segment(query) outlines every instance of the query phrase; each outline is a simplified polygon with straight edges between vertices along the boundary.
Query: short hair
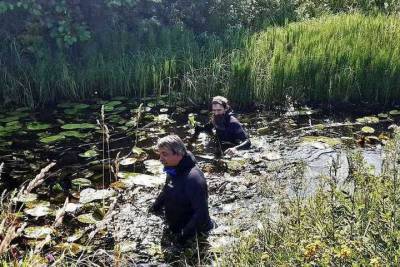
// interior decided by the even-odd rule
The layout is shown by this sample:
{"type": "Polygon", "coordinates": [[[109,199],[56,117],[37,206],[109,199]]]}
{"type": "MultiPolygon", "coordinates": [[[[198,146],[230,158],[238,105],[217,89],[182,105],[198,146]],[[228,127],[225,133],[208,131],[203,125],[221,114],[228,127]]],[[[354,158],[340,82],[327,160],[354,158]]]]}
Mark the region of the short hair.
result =
{"type": "Polygon", "coordinates": [[[169,150],[174,154],[178,154],[182,156],[186,155],[187,151],[187,150],[183,142],[179,136],[175,135],[169,135],[159,139],[156,146],[157,149],[164,148],[168,149],[169,150]]]}
{"type": "Polygon", "coordinates": [[[228,101],[228,99],[222,96],[214,96],[212,100],[212,104],[219,104],[223,106],[225,108],[229,108],[228,101]]]}

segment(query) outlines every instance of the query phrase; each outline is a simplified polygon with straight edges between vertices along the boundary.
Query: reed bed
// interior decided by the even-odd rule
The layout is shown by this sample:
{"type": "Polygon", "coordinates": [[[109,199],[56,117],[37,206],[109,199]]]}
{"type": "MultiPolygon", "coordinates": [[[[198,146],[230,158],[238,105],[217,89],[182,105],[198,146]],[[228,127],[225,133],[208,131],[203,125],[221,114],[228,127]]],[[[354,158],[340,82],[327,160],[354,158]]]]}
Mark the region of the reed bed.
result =
{"type": "Polygon", "coordinates": [[[149,29],[138,38],[129,33],[111,33],[113,38],[94,37],[95,42],[84,44],[77,53],[53,53],[45,48],[40,55],[28,55],[15,44],[8,46],[0,45],[1,55],[7,55],[7,63],[1,60],[0,79],[1,83],[0,94],[3,104],[22,104],[33,108],[55,102],[84,100],[95,97],[109,98],[115,96],[141,97],[180,93],[199,103],[208,101],[213,95],[222,94],[228,96],[234,103],[246,105],[254,102],[272,104],[281,103],[290,99],[306,102],[348,102],[391,103],[400,97],[400,49],[398,45],[400,40],[400,19],[395,16],[382,15],[370,16],[355,13],[331,16],[289,24],[281,27],[269,27],[257,34],[241,29],[229,29],[224,35],[198,34],[178,28],[149,29]]]}

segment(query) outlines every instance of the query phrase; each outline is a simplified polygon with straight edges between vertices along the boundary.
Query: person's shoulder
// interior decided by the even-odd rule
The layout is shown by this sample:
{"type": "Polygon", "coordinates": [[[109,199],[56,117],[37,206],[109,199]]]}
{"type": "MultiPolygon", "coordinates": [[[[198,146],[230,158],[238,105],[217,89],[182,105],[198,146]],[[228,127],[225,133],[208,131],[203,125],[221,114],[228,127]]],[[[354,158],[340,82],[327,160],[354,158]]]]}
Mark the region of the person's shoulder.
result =
{"type": "Polygon", "coordinates": [[[204,174],[197,165],[193,167],[188,174],[188,175],[187,179],[188,183],[201,183],[205,182],[205,179],[204,174]]]}

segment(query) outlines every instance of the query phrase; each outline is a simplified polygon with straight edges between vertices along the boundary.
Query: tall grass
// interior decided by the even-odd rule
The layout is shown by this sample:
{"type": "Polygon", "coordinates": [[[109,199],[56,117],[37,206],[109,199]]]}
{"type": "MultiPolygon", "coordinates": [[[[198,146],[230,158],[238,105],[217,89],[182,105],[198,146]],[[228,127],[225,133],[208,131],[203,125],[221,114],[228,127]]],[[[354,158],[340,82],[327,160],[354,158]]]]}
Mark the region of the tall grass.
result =
{"type": "Polygon", "coordinates": [[[400,95],[400,57],[398,44],[400,40],[400,18],[393,16],[366,16],[358,14],[333,16],[297,23],[290,24],[284,27],[271,28],[253,37],[252,41],[244,57],[245,64],[251,57],[251,82],[256,98],[267,102],[284,100],[287,95],[300,100],[311,101],[371,102],[386,103],[398,99],[400,95]]]}
{"type": "Polygon", "coordinates": [[[122,31],[95,36],[91,43],[84,44],[69,53],[55,52],[44,44],[39,53],[32,54],[20,48],[16,42],[0,44],[0,83],[0,98],[4,104],[22,104],[33,107],[41,106],[51,102],[82,100],[95,96],[110,97],[120,95],[132,97],[142,97],[179,92],[197,102],[207,102],[213,95],[222,94],[228,96],[234,103],[245,104],[253,102],[273,103],[285,101],[288,97],[301,101],[333,102],[331,101],[389,103],[400,98],[400,19],[396,16],[348,14],[324,17],[319,19],[289,24],[283,27],[271,27],[259,33],[251,34],[245,30],[231,28],[220,36],[205,33],[200,35],[180,28],[147,28],[135,34],[122,31]]]}

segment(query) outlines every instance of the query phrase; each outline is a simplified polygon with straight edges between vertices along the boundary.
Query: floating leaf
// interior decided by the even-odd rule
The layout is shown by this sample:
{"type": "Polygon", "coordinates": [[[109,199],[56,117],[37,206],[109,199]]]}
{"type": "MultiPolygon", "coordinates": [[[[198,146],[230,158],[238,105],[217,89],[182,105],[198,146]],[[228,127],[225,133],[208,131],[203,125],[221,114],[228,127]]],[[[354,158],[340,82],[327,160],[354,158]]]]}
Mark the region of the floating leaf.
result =
{"type": "Polygon", "coordinates": [[[67,242],[74,242],[78,240],[82,237],[85,232],[83,229],[77,229],[73,235],[68,237],[67,240],[67,242]]]}
{"type": "Polygon", "coordinates": [[[400,110],[392,110],[388,113],[393,116],[397,116],[400,115],[400,110]]]}
{"type": "Polygon", "coordinates": [[[163,184],[165,181],[165,179],[158,176],[152,176],[144,174],[134,173],[126,173],[120,172],[119,174],[118,172],[118,177],[124,178],[119,181],[121,182],[128,188],[133,186],[134,185],[139,185],[147,187],[156,187],[159,185],[163,184]]]}
{"type": "Polygon", "coordinates": [[[59,134],[57,135],[49,136],[38,139],[41,141],[39,142],[46,143],[51,143],[55,142],[66,139],[64,135],[59,135],[59,134]]]}
{"type": "Polygon", "coordinates": [[[160,111],[161,113],[165,113],[168,112],[168,108],[161,108],[160,111]]]}
{"type": "Polygon", "coordinates": [[[146,152],[142,149],[138,147],[133,147],[131,151],[132,151],[134,157],[138,159],[137,160],[141,161],[145,160],[148,156],[146,152]]]}
{"type": "Polygon", "coordinates": [[[24,203],[31,202],[37,200],[38,197],[37,194],[33,193],[29,193],[25,194],[18,196],[12,199],[16,202],[20,202],[24,203]]]}
{"type": "Polygon", "coordinates": [[[257,129],[257,133],[260,135],[264,135],[269,134],[267,133],[271,130],[270,129],[269,127],[264,127],[257,129]]]}
{"type": "Polygon", "coordinates": [[[234,158],[230,160],[224,160],[224,161],[227,165],[228,169],[232,171],[239,171],[244,169],[246,162],[246,160],[242,158],[234,158]]]}
{"type": "Polygon", "coordinates": [[[267,152],[262,155],[265,159],[266,159],[270,161],[277,160],[281,158],[281,155],[277,152],[267,152]]]}
{"type": "Polygon", "coordinates": [[[75,104],[71,106],[74,110],[75,109],[80,110],[85,109],[91,106],[87,105],[89,104],[78,103],[80,104],[75,104]]]}
{"type": "Polygon", "coordinates": [[[388,114],[384,113],[379,113],[378,116],[380,118],[384,118],[382,119],[388,118],[388,114]]]}
{"type": "Polygon", "coordinates": [[[32,122],[27,124],[27,129],[34,131],[39,130],[44,130],[50,128],[51,126],[50,124],[37,122],[32,122]]]}
{"type": "Polygon", "coordinates": [[[54,248],[65,253],[66,253],[70,254],[74,256],[78,254],[86,249],[86,247],[76,243],[60,243],[62,244],[57,244],[54,248]]]}
{"type": "Polygon", "coordinates": [[[357,122],[366,124],[371,123],[379,123],[379,118],[378,118],[374,116],[364,116],[366,117],[357,118],[356,120],[357,122]]]}
{"type": "Polygon", "coordinates": [[[136,158],[125,158],[127,159],[122,159],[124,160],[120,161],[120,165],[125,166],[132,165],[136,163],[138,159],[136,158]]]}
{"type": "Polygon", "coordinates": [[[88,187],[92,185],[91,181],[87,179],[83,178],[79,178],[72,180],[72,184],[76,186],[83,187],[88,187]]]}
{"type": "Polygon", "coordinates": [[[341,144],[341,140],[338,138],[333,138],[322,136],[305,136],[301,138],[303,144],[312,144],[316,142],[321,142],[326,144],[330,146],[335,146],[341,144]]]}
{"type": "Polygon", "coordinates": [[[34,217],[40,217],[45,216],[53,212],[54,211],[47,206],[46,206],[39,205],[35,207],[30,209],[25,209],[24,211],[25,213],[34,217]]]}
{"type": "Polygon", "coordinates": [[[37,206],[41,206],[50,207],[50,203],[49,201],[39,200],[34,200],[36,201],[32,201],[25,203],[25,207],[30,209],[35,207],[37,206]]]}
{"type": "Polygon", "coordinates": [[[75,213],[81,206],[82,208],[82,205],[78,203],[71,203],[71,202],[67,204],[66,207],[65,211],[69,213],[75,213]]]}
{"type": "Polygon", "coordinates": [[[86,158],[96,157],[98,154],[98,152],[94,150],[89,150],[83,153],[79,154],[79,156],[86,158]]]}
{"type": "Polygon", "coordinates": [[[365,127],[362,127],[361,131],[364,133],[369,134],[371,134],[375,132],[375,129],[371,127],[367,126],[363,126],[365,127]]]}
{"type": "Polygon", "coordinates": [[[1,117],[0,122],[6,123],[14,121],[18,121],[20,118],[20,116],[8,116],[4,118],[2,118],[1,117]]]}
{"type": "Polygon", "coordinates": [[[100,190],[96,190],[92,188],[86,188],[80,192],[80,198],[79,202],[84,204],[87,203],[91,202],[95,200],[100,200],[108,198],[115,195],[115,191],[114,190],[104,189],[100,190]]]}
{"type": "Polygon", "coordinates": [[[52,228],[45,226],[32,226],[24,229],[24,236],[28,238],[37,239],[42,239],[53,232],[52,228]]]}
{"type": "Polygon", "coordinates": [[[95,224],[99,221],[95,218],[94,217],[92,213],[86,213],[88,214],[83,214],[78,216],[77,219],[80,222],[86,224],[95,224]]]}
{"type": "Polygon", "coordinates": [[[63,129],[67,130],[84,129],[95,129],[99,128],[94,124],[86,123],[83,123],[79,124],[66,124],[60,127],[63,129]]]}
{"type": "Polygon", "coordinates": [[[104,104],[106,106],[110,106],[114,107],[121,104],[123,102],[115,100],[113,101],[111,101],[104,104]]]}
{"type": "Polygon", "coordinates": [[[82,133],[78,131],[62,131],[64,132],[60,132],[59,135],[64,135],[66,137],[74,137],[79,139],[83,139],[89,136],[90,135],[86,133],[82,133]]]}
{"type": "Polygon", "coordinates": [[[162,163],[159,160],[152,159],[144,161],[144,165],[145,165],[147,171],[155,175],[158,175],[163,173],[163,169],[164,167],[162,163]]]}
{"type": "Polygon", "coordinates": [[[154,121],[157,122],[159,122],[163,124],[169,124],[174,122],[174,121],[170,119],[168,114],[161,114],[159,115],[155,117],[154,116],[154,121]]]}

